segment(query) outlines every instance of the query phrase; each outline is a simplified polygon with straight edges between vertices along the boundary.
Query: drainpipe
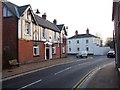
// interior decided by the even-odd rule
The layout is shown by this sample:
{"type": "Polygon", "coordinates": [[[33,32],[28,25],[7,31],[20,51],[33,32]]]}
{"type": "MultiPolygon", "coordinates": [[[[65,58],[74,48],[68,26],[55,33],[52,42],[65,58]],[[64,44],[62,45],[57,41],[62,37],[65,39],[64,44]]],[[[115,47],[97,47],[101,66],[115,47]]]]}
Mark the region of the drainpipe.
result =
{"type": "Polygon", "coordinates": [[[19,45],[18,34],[18,30],[19,24],[18,26],[19,22],[18,23],[19,19],[17,19],[17,34],[16,32],[17,36],[16,34],[17,38],[16,36],[17,40],[17,43],[16,41],[17,47],[16,46],[17,50],[17,56],[18,68],[20,66],[19,61],[19,45]]]}

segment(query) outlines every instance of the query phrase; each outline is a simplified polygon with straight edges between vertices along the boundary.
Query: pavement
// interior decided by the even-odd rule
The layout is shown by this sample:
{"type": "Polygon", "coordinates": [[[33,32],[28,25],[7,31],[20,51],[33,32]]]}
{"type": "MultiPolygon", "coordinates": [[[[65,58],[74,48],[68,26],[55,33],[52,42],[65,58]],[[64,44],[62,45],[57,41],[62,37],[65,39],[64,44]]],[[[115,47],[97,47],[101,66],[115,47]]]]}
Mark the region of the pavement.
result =
{"type": "MultiPolygon", "coordinates": [[[[6,69],[2,71],[2,77],[3,81],[9,79],[22,75],[26,74],[30,72],[32,72],[39,69],[41,70],[42,69],[48,68],[53,66],[62,64],[67,63],[73,62],[77,60],[79,60],[74,56],[75,57],[71,56],[69,56],[66,58],[55,59],[53,60],[40,61],[33,63],[26,64],[19,66],[21,67],[14,67],[10,69],[6,69]]],[[[110,64],[110,65],[101,69],[94,74],[96,75],[93,75],[88,81],[87,79],[87,83],[86,81],[84,85],[86,89],[87,88],[118,88],[118,74],[114,64],[110,64]]]]}

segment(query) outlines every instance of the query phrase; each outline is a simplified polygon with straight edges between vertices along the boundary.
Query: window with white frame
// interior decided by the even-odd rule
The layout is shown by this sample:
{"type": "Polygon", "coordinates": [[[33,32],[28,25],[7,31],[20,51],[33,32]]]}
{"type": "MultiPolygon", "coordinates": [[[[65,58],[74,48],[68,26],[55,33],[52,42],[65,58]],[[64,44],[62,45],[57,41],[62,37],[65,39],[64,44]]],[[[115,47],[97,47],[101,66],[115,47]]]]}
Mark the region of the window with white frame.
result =
{"type": "Polygon", "coordinates": [[[69,52],[71,52],[71,48],[69,48],[69,52]]]}
{"type": "Polygon", "coordinates": [[[45,28],[43,28],[43,32],[42,35],[45,40],[45,28]]]}
{"type": "Polygon", "coordinates": [[[88,38],[86,41],[86,44],[90,43],[89,42],[88,38]]]}
{"type": "Polygon", "coordinates": [[[69,44],[71,44],[71,41],[69,41],[69,44]]]}
{"type": "Polygon", "coordinates": [[[34,45],[33,50],[33,54],[34,56],[38,56],[39,54],[39,45],[34,45]]]}
{"type": "Polygon", "coordinates": [[[7,9],[9,8],[3,7],[3,17],[8,17],[12,16],[12,13],[7,9]]]}
{"type": "Polygon", "coordinates": [[[65,53],[65,47],[63,45],[62,49],[62,53],[65,53]]]}
{"type": "Polygon", "coordinates": [[[26,34],[29,34],[30,36],[31,32],[30,23],[26,21],[25,24],[25,30],[26,34]]]}
{"type": "Polygon", "coordinates": [[[79,40],[77,40],[77,44],[79,44],[79,40]]]}
{"type": "Polygon", "coordinates": [[[56,46],[53,46],[52,49],[52,54],[56,54],[56,46]]]}
{"type": "Polygon", "coordinates": [[[56,42],[56,32],[54,32],[54,39],[56,42]]]}

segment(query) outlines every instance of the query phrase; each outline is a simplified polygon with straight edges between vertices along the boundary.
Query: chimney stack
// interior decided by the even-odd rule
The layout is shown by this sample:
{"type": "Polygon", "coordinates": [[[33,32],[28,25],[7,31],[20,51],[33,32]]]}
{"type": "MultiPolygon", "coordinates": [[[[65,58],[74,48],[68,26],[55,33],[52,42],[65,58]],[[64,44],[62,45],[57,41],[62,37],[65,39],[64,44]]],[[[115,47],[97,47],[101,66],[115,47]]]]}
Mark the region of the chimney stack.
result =
{"type": "Polygon", "coordinates": [[[89,34],[89,29],[87,27],[86,34],[89,34]]]}
{"type": "Polygon", "coordinates": [[[78,31],[76,29],[75,34],[75,36],[78,36],[78,31]]]}
{"type": "Polygon", "coordinates": [[[45,12],[42,16],[42,18],[46,20],[47,16],[45,12]]]}
{"type": "Polygon", "coordinates": [[[53,22],[56,26],[57,24],[57,20],[55,19],[54,18],[53,22]]]}

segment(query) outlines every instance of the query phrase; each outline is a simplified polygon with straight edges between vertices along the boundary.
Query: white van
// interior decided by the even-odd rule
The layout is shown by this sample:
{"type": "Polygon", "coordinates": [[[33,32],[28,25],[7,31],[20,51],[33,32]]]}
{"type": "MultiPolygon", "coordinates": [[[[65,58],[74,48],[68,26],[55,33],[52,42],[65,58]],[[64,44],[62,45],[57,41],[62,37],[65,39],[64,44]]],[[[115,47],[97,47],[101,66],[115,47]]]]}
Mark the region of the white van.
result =
{"type": "Polygon", "coordinates": [[[81,51],[75,56],[78,58],[85,58],[83,57],[87,58],[88,56],[88,55],[87,51],[81,51]]]}

